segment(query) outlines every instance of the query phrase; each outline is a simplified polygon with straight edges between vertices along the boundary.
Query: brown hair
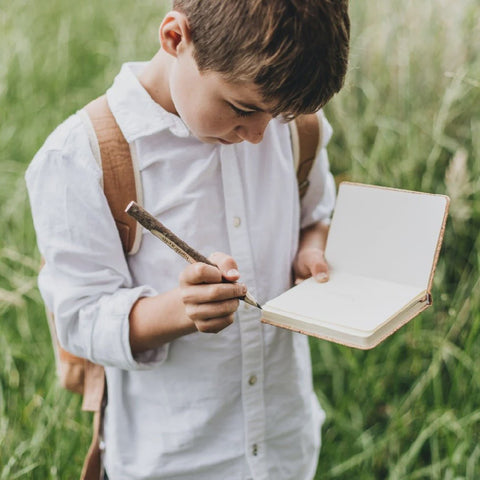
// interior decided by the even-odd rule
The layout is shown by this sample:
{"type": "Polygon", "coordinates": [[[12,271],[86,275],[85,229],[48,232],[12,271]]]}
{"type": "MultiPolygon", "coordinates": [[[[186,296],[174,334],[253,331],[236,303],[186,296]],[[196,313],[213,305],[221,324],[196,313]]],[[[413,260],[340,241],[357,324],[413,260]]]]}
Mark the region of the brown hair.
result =
{"type": "Polygon", "coordinates": [[[274,104],[273,115],[282,114],[289,117],[316,111],[328,102],[342,87],[347,68],[350,26],[347,0],[174,0],[174,9],[183,12],[188,19],[195,51],[194,56],[200,70],[220,72],[226,81],[253,81],[259,88],[265,102],[274,104]]]}

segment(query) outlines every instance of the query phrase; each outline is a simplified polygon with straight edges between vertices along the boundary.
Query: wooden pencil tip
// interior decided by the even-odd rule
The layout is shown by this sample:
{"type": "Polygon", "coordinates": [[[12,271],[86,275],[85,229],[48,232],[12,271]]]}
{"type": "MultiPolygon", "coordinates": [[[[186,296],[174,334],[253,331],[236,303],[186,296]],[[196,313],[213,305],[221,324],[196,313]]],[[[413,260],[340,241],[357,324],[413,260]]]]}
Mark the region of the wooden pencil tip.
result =
{"type": "Polygon", "coordinates": [[[247,293],[242,299],[247,303],[251,305],[260,309],[262,309],[262,307],[260,305],[248,291],[247,293]]]}

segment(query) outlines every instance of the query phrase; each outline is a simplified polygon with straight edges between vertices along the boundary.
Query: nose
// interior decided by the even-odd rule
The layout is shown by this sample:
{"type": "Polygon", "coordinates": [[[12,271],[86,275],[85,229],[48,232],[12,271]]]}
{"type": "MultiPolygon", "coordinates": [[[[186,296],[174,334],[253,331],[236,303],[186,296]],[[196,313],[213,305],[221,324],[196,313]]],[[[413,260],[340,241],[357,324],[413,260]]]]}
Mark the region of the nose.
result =
{"type": "Polygon", "coordinates": [[[263,138],[265,130],[271,118],[269,114],[259,112],[253,116],[244,120],[242,123],[235,128],[235,132],[241,139],[249,142],[255,144],[257,144],[261,142],[263,138]]]}

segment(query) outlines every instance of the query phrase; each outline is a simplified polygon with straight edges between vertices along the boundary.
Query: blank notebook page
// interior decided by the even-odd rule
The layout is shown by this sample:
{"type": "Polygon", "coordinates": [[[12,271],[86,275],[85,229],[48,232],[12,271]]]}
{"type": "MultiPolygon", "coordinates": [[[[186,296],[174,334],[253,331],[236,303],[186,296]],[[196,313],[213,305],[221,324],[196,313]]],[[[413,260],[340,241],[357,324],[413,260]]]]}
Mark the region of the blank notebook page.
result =
{"type": "Polygon", "coordinates": [[[349,332],[353,330],[365,334],[373,331],[385,323],[391,317],[400,311],[404,306],[421,293],[418,288],[379,280],[352,275],[332,272],[330,280],[325,283],[318,283],[312,279],[308,279],[265,305],[266,309],[280,315],[325,326],[334,325],[335,330],[349,332]]]}
{"type": "Polygon", "coordinates": [[[332,271],[382,279],[406,285],[413,285],[427,290],[444,218],[448,198],[443,196],[346,183],[341,183],[327,243],[325,255],[332,271]]]}

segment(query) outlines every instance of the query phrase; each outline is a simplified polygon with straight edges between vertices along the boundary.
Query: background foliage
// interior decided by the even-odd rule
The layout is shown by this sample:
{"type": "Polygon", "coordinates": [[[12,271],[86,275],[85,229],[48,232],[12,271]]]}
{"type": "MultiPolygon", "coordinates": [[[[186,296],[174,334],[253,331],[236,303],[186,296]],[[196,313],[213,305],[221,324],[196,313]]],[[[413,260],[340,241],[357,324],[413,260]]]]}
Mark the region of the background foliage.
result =
{"type": "MultiPolygon", "coordinates": [[[[480,6],[477,0],[424,0],[373,0],[351,3],[352,43],[350,70],[344,90],[325,109],[335,131],[330,148],[331,163],[338,180],[346,178],[357,181],[448,194],[452,200],[444,246],[434,282],[434,306],[372,351],[362,352],[316,340],[311,342],[315,385],[328,416],[323,434],[324,442],[317,479],[480,479],[480,284],[479,280],[480,174],[480,6]]],[[[27,164],[53,128],[67,116],[107,89],[123,61],[149,59],[157,49],[157,29],[167,2],[144,0],[139,2],[51,0],[47,3],[28,0],[0,3],[0,319],[0,480],[23,478],[42,479],[76,478],[89,440],[89,416],[79,412],[79,398],[57,388],[48,330],[36,284],[39,261],[23,177],[27,164]]]]}

